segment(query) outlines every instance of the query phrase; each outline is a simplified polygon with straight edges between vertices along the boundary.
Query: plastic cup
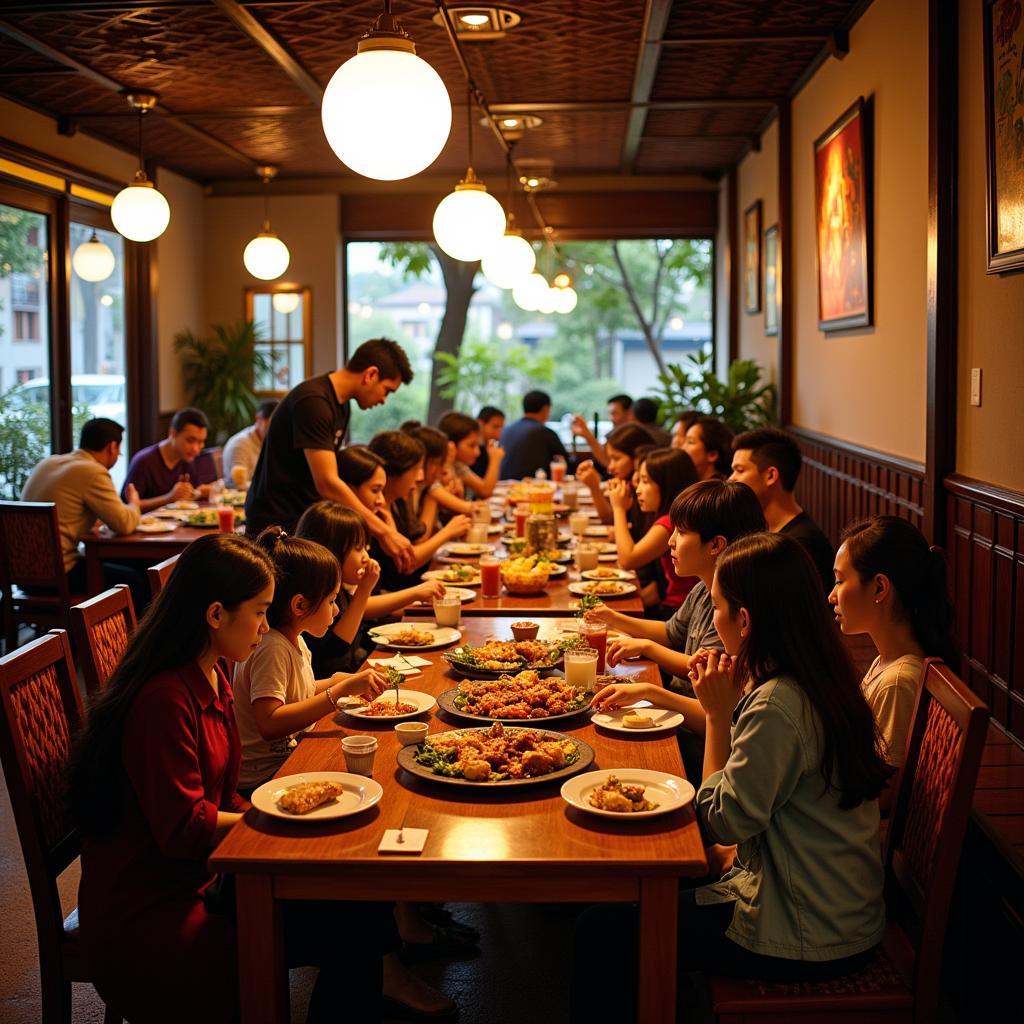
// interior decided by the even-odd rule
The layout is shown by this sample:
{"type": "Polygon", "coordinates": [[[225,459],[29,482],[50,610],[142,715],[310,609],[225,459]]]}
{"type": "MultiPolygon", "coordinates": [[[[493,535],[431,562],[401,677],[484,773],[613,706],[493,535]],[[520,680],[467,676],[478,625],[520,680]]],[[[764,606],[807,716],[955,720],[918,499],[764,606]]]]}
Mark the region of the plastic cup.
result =
{"type": "Polygon", "coordinates": [[[476,523],[469,528],[467,535],[467,542],[471,544],[485,544],[487,541],[488,534],[486,525],[476,523]]]}
{"type": "Polygon", "coordinates": [[[595,691],[598,659],[598,651],[588,648],[565,651],[564,664],[565,678],[567,683],[590,694],[595,691]]]}
{"type": "Polygon", "coordinates": [[[585,513],[576,512],[569,516],[569,523],[571,532],[578,537],[583,535],[589,523],[589,516],[585,513]]]}
{"type": "Polygon", "coordinates": [[[596,545],[582,542],[577,545],[575,552],[575,560],[577,569],[581,572],[596,569],[599,563],[599,549],[596,545]]]}
{"type": "Polygon", "coordinates": [[[562,486],[562,502],[571,512],[575,512],[578,508],[579,504],[579,494],[577,485],[575,483],[565,482],[562,486]]]}
{"type": "Polygon", "coordinates": [[[433,607],[436,624],[441,627],[459,628],[461,613],[461,600],[458,596],[446,594],[433,600],[433,607]]]}
{"type": "Polygon", "coordinates": [[[473,517],[474,523],[483,525],[487,528],[491,523],[491,509],[487,503],[480,503],[474,506],[473,517]]]}
{"type": "Polygon", "coordinates": [[[417,744],[421,743],[427,736],[429,727],[427,723],[423,722],[399,722],[394,727],[394,731],[400,742],[403,746],[417,744]]]}
{"type": "Polygon", "coordinates": [[[608,635],[608,625],[603,622],[597,622],[581,621],[579,625],[579,634],[586,642],[588,646],[597,652],[597,660],[596,673],[605,673],[608,635]]]}
{"type": "Polygon", "coordinates": [[[366,735],[355,735],[343,737],[341,744],[347,770],[351,773],[366,776],[372,776],[372,769],[378,742],[375,737],[366,735]]]}
{"type": "Polygon", "coordinates": [[[233,533],[235,528],[234,512],[234,508],[229,506],[227,507],[221,506],[216,509],[220,532],[233,533]]]}
{"type": "Polygon", "coordinates": [[[567,466],[564,459],[559,458],[554,460],[550,464],[550,477],[552,482],[559,483],[563,481],[567,473],[567,466]]]}
{"type": "Polygon", "coordinates": [[[479,564],[481,579],[481,596],[489,598],[497,598],[500,594],[501,587],[500,566],[499,560],[492,556],[481,557],[479,564]]]}

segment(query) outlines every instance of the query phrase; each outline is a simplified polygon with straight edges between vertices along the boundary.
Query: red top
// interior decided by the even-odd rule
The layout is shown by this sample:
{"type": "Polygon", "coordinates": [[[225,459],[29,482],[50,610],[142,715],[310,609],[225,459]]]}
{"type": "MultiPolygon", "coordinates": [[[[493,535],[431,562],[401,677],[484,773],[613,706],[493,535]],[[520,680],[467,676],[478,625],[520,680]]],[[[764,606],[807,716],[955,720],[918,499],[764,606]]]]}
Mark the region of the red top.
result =
{"type": "MultiPolygon", "coordinates": [[[[660,557],[667,584],[666,591],[661,603],[665,606],[675,608],[679,607],[696,584],[697,576],[681,577],[675,571],[670,553],[666,551],[660,557]]],[[[671,537],[673,527],[667,514],[658,518],[655,524],[666,529],[671,537]]]]}
{"type": "Polygon", "coordinates": [[[206,913],[202,895],[213,878],[207,864],[219,811],[244,811],[249,805],[236,794],[240,748],[230,685],[218,667],[220,695],[216,694],[197,663],[154,675],[137,695],[125,721],[121,750],[127,778],[119,824],[109,836],[84,838],[79,895],[81,934],[102,995],[107,992],[130,1019],[134,1011],[147,1019],[183,1019],[226,1019],[237,1011],[234,926],[230,918],[206,913]]]}

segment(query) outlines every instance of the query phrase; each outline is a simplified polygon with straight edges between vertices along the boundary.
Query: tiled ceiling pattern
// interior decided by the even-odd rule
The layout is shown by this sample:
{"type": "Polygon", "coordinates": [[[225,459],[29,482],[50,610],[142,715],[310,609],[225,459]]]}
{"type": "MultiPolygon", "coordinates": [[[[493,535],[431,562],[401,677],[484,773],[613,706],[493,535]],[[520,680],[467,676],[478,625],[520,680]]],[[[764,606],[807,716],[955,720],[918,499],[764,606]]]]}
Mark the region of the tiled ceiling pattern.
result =
{"type": "MultiPolygon", "coordinates": [[[[864,0],[673,0],[648,92],[634,96],[647,2],[641,0],[534,0],[515,4],[523,23],[500,41],[463,44],[464,54],[478,86],[492,105],[556,104],[568,109],[538,110],[544,122],[516,145],[516,158],[553,160],[555,175],[719,173],[738,161],[773,110],[773,98],[786,94],[820,55],[828,35],[843,28],[866,6],[864,0]],[[652,104],[640,118],[630,118],[631,100],[652,104]]],[[[278,163],[283,177],[348,176],[325,142],[315,101],[212,0],[13,0],[0,5],[0,94],[55,115],[76,118],[81,129],[133,149],[136,129],[117,86],[157,90],[163,107],[187,123],[154,115],[147,120],[147,152],[155,161],[200,180],[246,179],[257,163],[278,163]],[[209,138],[186,131],[189,124],[209,138]]],[[[382,8],[381,0],[243,0],[241,5],[323,86],[382,8]]],[[[424,58],[440,72],[456,105],[452,136],[430,172],[460,176],[466,165],[465,81],[444,30],[431,21],[436,5],[428,0],[394,0],[393,8],[424,58]]],[[[474,163],[495,190],[502,187],[504,154],[474,116],[474,163]]]]}

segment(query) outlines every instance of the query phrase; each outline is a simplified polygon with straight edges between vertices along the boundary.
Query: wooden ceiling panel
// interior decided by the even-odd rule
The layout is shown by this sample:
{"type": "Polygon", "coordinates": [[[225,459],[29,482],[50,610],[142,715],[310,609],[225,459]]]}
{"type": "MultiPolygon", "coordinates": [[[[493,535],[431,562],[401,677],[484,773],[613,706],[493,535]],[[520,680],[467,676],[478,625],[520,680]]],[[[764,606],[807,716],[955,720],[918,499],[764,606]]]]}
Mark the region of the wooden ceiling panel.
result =
{"type": "Polygon", "coordinates": [[[699,33],[707,35],[735,35],[769,31],[833,31],[849,15],[853,5],[847,0],[712,0],[675,0],[667,27],[666,38],[676,38],[699,33]]]}
{"type": "Polygon", "coordinates": [[[765,121],[766,108],[744,108],[709,109],[680,111],[664,110],[654,110],[649,113],[645,124],[644,138],[666,138],[697,135],[753,135],[765,121]]]}
{"type": "Polygon", "coordinates": [[[702,139],[645,138],[641,141],[637,157],[637,171],[642,174],[656,174],[673,173],[681,169],[685,171],[707,171],[711,173],[718,173],[738,161],[746,150],[746,143],[741,141],[702,139]]]}

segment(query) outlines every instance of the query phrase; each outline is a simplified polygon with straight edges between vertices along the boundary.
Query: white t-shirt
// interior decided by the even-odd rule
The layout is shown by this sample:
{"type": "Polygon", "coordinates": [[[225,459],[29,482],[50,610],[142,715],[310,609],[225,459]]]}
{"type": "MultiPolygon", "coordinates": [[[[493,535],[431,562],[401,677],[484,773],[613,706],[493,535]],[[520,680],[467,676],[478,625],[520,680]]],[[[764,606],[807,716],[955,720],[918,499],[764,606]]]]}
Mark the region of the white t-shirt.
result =
{"type": "Polygon", "coordinates": [[[908,654],[894,660],[882,669],[879,656],[872,664],[861,682],[862,691],[873,712],[881,734],[886,744],[889,763],[895,767],[902,765],[924,666],[921,658],[908,654]]]}
{"type": "Polygon", "coordinates": [[[286,704],[299,702],[315,695],[316,687],[310,651],[300,635],[297,648],[279,630],[271,629],[264,637],[259,646],[247,660],[236,665],[233,682],[236,718],[240,737],[242,758],[238,786],[248,789],[261,784],[273,776],[297,744],[295,735],[288,735],[272,740],[264,740],[256,725],[253,702],[261,698],[275,698],[286,704]]]}
{"type": "Polygon", "coordinates": [[[253,477],[262,447],[262,439],[254,426],[246,428],[232,436],[224,445],[222,463],[223,467],[222,476],[230,484],[232,479],[231,470],[236,465],[241,465],[246,469],[249,481],[253,477]]]}

